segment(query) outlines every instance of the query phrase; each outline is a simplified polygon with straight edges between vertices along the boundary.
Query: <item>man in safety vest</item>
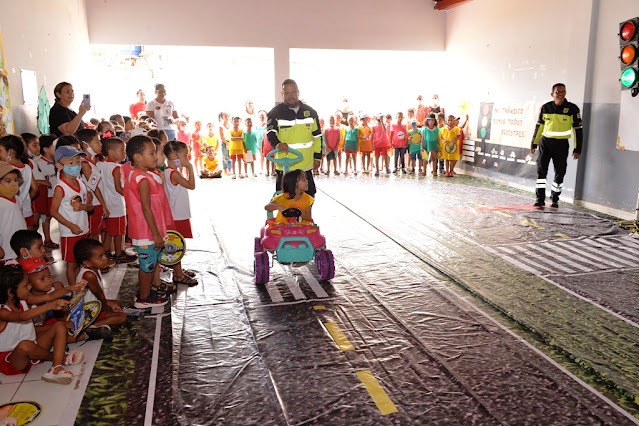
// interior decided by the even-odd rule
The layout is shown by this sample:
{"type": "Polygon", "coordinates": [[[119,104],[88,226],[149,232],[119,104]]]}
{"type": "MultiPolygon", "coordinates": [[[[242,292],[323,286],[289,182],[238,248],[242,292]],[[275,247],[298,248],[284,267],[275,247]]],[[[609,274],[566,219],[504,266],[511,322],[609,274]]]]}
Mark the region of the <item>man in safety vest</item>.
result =
{"type": "MultiPolygon", "coordinates": [[[[307,192],[311,197],[315,196],[316,189],[313,178],[313,170],[318,168],[321,161],[321,131],[317,112],[312,108],[299,101],[299,92],[296,82],[291,79],[286,79],[282,84],[282,93],[283,103],[276,106],[267,114],[267,138],[271,145],[283,152],[276,154],[276,158],[288,157],[295,158],[296,156],[287,152],[289,147],[300,151],[303,157],[301,161],[291,166],[290,170],[300,169],[305,171],[308,182],[308,188],[307,192]]],[[[283,173],[282,166],[276,165],[277,176],[276,181],[276,191],[281,190],[282,177],[283,173]]]]}
{"type": "Polygon", "coordinates": [[[573,159],[579,159],[583,141],[582,119],[579,108],[574,104],[566,100],[566,85],[557,82],[552,88],[551,96],[555,99],[542,106],[531,145],[531,153],[534,154],[538,146],[539,152],[537,163],[536,200],[534,206],[541,207],[545,206],[546,178],[550,161],[552,158],[555,175],[551,190],[552,207],[557,208],[560,195],[563,189],[563,182],[566,171],[569,151],[569,140],[574,130],[574,137],[573,159]]]}

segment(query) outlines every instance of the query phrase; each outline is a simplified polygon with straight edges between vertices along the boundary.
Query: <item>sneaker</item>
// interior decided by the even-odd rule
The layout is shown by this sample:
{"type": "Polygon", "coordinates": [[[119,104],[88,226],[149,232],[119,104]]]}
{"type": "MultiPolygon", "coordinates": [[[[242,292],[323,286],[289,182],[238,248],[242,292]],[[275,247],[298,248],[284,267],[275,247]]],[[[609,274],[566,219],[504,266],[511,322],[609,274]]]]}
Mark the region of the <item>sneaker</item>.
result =
{"type": "Polygon", "coordinates": [[[389,174],[391,174],[391,170],[390,169],[386,169],[386,173],[389,174]]]}
{"type": "Polygon", "coordinates": [[[112,252],[106,252],[105,254],[107,258],[109,261],[113,261],[114,260],[114,256],[112,252]]]}
{"type": "Polygon", "coordinates": [[[551,207],[554,208],[558,208],[558,202],[552,202],[551,207]]]}
{"type": "Polygon", "coordinates": [[[112,341],[113,335],[111,328],[107,325],[102,325],[100,326],[91,326],[84,330],[87,337],[86,339],[87,341],[92,340],[99,340],[112,341]]]}
{"type": "Polygon", "coordinates": [[[139,258],[135,255],[130,255],[124,252],[122,254],[118,256],[114,256],[113,259],[116,263],[117,264],[130,263],[135,261],[139,258]]]}
{"type": "Polygon", "coordinates": [[[379,176],[380,175],[379,171],[376,171],[374,174],[374,176],[379,176]]]}
{"type": "Polygon", "coordinates": [[[546,203],[538,201],[534,203],[533,206],[538,207],[544,207],[546,203]]]}
{"type": "Polygon", "coordinates": [[[167,305],[168,299],[162,299],[152,290],[150,294],[147,298],[143,299],[138,298],[134,304],[135,308],[141,309],[152,308],[158,306],[162,306],[167,305]]]}
{"type": "Polygon", "coordinates": [[[399,168],[398,170],[397,168],[393,170],[393,173],[398,173],[399,172],[399,168]]]}
{"type": "Polygon", "coordinates": [[[335,171],[334,174],[336,175],[340,175],[340,172],[339,171],[335,171]]]}

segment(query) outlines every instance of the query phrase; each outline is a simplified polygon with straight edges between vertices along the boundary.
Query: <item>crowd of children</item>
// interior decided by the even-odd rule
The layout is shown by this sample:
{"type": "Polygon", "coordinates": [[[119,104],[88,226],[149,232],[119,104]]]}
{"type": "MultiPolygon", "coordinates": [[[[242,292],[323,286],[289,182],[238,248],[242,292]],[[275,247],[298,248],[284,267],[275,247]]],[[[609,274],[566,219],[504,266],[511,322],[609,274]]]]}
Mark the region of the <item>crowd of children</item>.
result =
{"type": "MultiPolygon", "coordinates": [[[[111,327],[123,324],[127,317],[120,302],[106,298],[103,273],[108,272],[116,264],[139,261],[139,290],[133,306],[140,309],[165,305],[179,284],[196,285],[195,273],[182,268],[181,263],[172,266],[172,282],[161,281],[159,258],[168,231],[177,231],[185,238],[192,238],[188,191],[195,188],[196,171],[188,158],[193,155],[189,143],[169,141],[164,132],[140,123],[138,128],[125,127],[116,120],[97,122],[68,136],[7,135],[0,138],[0,246],[0,372],[7,374],[26,373],[32,365],[45,360],[53,361],[53,366],[42,376],[43,380],[63,384],[71,383],[74,375],[63,366],[80,363],[84,354],[77,350],[66,353],[67,343],[112,337],[111,327]],[[89,327],[76,333],[67,333],[74,326],[67,319],[71,294],[82,292],[84,303],[99,301],[101,312],[89,327]],[[53,282],[49,267],[53,260],[53,251],[58,249],[65,264],[66,284],[53,282]],[[58,223],[60,243],[52,241],[51,219],[58,223]],[[127,240],[135,249],[135,254],[127,251],[127,240]]],[[[205,137],[203,145],[207,154],[202,174],[214,178],[223,172],[217,169],[215,148],[210,144],[218,139],[205,137]]]]}

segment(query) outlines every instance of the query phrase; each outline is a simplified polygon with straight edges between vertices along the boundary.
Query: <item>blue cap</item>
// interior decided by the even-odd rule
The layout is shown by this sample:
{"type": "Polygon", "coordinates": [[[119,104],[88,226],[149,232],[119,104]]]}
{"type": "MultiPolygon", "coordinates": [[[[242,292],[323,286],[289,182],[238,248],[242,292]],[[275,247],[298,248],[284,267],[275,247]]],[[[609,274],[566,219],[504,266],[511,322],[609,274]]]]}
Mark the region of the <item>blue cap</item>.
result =
{"type": "Polygon", "coordinates": [[[79,155],[85,157],[88,155],[86,153],[82,152],[71,146],[66,145],[60,147],[56,149],[54,156],[55,162],[59,162],[60,159],[65,158],[72,158],[79,155]]]}

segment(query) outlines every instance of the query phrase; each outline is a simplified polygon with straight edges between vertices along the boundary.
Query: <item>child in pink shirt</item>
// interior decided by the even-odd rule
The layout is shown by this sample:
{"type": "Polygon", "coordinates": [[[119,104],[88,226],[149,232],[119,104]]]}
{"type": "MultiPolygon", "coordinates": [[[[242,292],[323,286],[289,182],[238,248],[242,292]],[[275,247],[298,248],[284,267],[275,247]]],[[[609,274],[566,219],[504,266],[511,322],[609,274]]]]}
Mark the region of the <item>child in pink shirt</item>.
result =
{"type": "Polygon", "coordinates": [[[391,142],[394,149],[394,168],[393,173],[397,173],[399,171],[398,166],[398,160],[401,160],[401,169],[405,174],[405,154],[407,150],[408,138],[408,133],[407,128],[403,123],[403,112],[397,112],[397,122],[392,125],[390,136],[391,142]]]}

